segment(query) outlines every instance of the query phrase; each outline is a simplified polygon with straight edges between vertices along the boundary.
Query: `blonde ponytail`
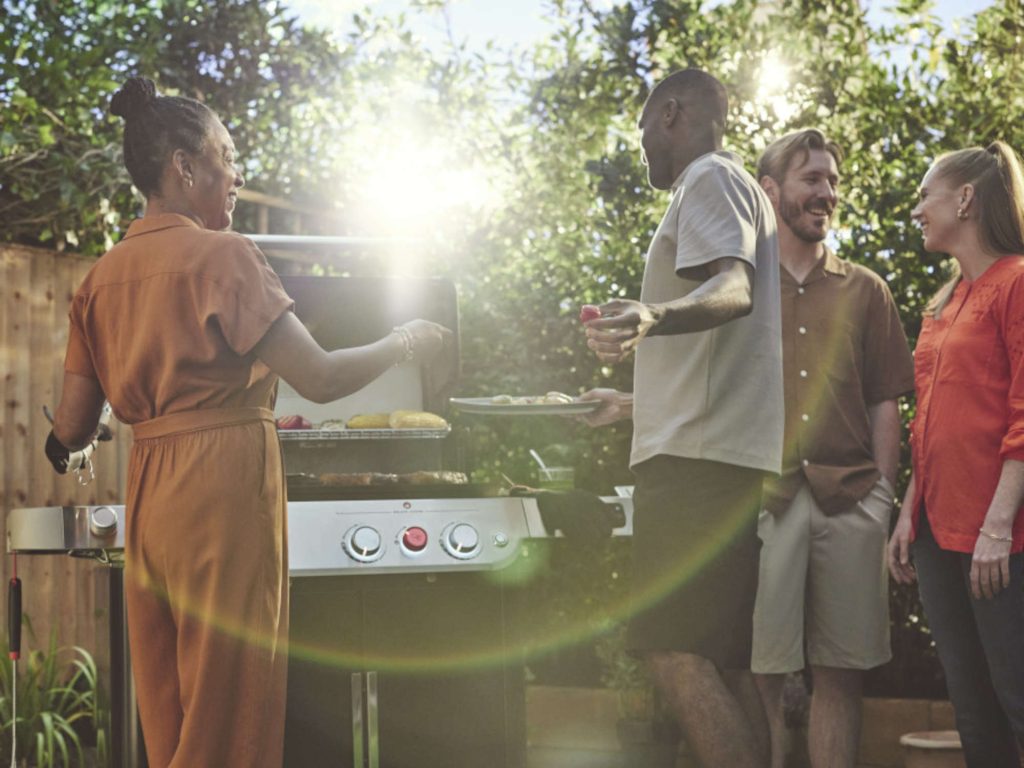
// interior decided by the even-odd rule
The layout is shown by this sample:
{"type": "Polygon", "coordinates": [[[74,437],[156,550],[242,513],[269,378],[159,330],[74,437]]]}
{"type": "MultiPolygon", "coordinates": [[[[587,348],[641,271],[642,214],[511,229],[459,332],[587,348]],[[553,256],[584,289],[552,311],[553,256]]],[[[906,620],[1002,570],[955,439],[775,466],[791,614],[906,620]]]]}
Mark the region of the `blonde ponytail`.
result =
{"type": "MultiPolygon", "coordinates": [[[[973,186],[980,238],[987,249],[998,255],[1024,255],[1024,175],[1020,158],[1008,144],[997,140],[984,147],[969,148],[939,156],[934,165],[936,175],[955,188],[969,184],[973,186]]],[[[937,318],[948,303],[962,277],[958,265],[952,277],[926,305],[925,315],[937,318]]]]}

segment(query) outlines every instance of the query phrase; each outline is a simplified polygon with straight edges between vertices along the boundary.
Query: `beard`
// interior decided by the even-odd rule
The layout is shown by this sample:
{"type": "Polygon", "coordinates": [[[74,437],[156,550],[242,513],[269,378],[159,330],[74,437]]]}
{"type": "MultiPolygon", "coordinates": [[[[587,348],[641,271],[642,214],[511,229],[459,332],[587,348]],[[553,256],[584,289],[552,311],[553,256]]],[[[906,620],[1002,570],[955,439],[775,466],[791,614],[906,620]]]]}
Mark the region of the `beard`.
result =
{"type": "Polygon", "coordinates": [[[817,243],[823,241],[827,234],[827,230],[823,232],[812,226],[803,224],[800,220],[805,209],[791,200],[782,197],[779,203],[779,215],[782,220],[790,229],[798,239],[808,243],[817,243]]]}

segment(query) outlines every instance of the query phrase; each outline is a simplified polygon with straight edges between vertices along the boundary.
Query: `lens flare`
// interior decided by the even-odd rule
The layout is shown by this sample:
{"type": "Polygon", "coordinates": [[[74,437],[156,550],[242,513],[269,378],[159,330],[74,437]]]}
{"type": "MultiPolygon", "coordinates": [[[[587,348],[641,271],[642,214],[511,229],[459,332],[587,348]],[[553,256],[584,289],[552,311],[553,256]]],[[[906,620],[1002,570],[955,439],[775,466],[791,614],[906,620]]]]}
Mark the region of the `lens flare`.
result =
{"type": "Polygon", "coordinates": [[[763,61],[760,70],[756,99],[758,103],[769,106],[779,121],[786,124],[798,111],[798,106],[790,100],[789,94],[791,89],[790,69],[777,53],[769,53],[763,61]]]}
{"type": "MultiPolygon", "coordinates": [[[[531,606],[523,602],[522,590],[557,566],[544,548],[525,547],[511,566],[499,571],[457,575],[471,577],[471,585],[451,587],[451,582],[435,584],[431,575],[419,575],[423,583],[395,606],[383,576],[310,577],[299,581],[314,583],[312,595],[301,585],[292,587],[292,636],[287,650],[292,661],[327,670],[365,669],[413,675],[440,675],[507,666],[536,659],[590,640],[639,611],[644,610],[694,578],[730,546],[750,520],[750,499],[724,512],[717,526],[707,531],[701,545],[682,548],[678,559],[663,569],[661,577],[629,595],[623,594],[601,605],[601,621],[586,615],[536,630],[531,606]],[[403,615],[412,604],[408,625],[382,618],[389,630],[381,630],[375,638],[359,625],[365,617],[357,611],[349,619],[341,606],[347,587],[317,591],[331,579],[349,583],[361,579],[363,589],[379,601],[373,609],[382,616],[403,615]],[[461,618],[484,610],[504,624],[503,631],[488,631],[468,620],[462,632],[461,618]],[[300,603],[306,616],[322,604],[324,619],[315,618],[316,630],[296,630],[295,609],[300,603]],[[440,611],[419,602],[418,588],[423,601],[443,600],[449,603],[437,621],[450,623],[450,634],[439,633],[433,616],[440,611]],[[425,618],[432,628],[422,636],[418,634],[425,618]],[[444,596],[431,595],[431,589],[449,590],[444,596]]],[[[175,614],[197,616],[205,625],[254,647],[277,653],[282,652],[276,627],[253,628],[243,618],[215,615],[201,609],[199,602],[179,597],[171,609],[175,614]]],[[[154,582],[146,580],[143,568],[130,568],[125,574],[149,591],[166,599],[154,582]]]]}

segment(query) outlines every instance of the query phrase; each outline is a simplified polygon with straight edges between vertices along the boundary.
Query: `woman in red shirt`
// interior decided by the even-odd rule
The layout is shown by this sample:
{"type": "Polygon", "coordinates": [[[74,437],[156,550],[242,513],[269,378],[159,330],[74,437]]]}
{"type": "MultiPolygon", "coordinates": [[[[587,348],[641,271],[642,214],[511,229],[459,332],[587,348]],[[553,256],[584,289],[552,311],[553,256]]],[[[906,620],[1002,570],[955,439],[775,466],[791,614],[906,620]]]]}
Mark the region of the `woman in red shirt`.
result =
{"type": "Polygon", "coordinates": [[[940,157],[924,177],[912,218],[921,226],[926,250],[951,254],[957,265],[957,275],[929,303],[915,353],[916,414],[912,426],[913,473],[889,547],[889,571],[900,584],[919,580],[921,597],[946,678],[969,768],[1018,768],[1024,737],[1024,516],[1020,512],[1024,498],[1024,180],[1019,159],[1008,145],[996,141],[986,148],[966,149],[940,157]]]}

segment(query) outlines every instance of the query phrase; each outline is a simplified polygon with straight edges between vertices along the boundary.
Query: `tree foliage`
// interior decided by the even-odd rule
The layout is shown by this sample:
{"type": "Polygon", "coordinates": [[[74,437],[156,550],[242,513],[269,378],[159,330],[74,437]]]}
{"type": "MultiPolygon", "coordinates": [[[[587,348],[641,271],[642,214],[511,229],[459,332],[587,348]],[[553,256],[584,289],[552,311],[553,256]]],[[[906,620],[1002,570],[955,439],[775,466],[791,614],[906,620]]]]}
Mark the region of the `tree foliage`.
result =
{"type": "Polygon", "coordinates": [[[325,182],[325,170],[315,151],[317,133],[321,128],[319,95],[343,77],[346,49],[335,46],[326,33],[302,27],[280,4],[235,0],[211,4],[197,0],[169,0],[132,4],[95,0],[3,0],[0,4],[0,100],[4,118],[0,130],[0,208],[4,239],[100,254],[118,235],[122,218],[131,219],[141,207],[120,161],[121,121],[106,113],[110,96],[128,76],[139,74],[155,79],[162,91],[199,98],[221,114],[232,132],[249,174],[262,178],[265,192],[289,195],[308,179],[325,182]]]}

